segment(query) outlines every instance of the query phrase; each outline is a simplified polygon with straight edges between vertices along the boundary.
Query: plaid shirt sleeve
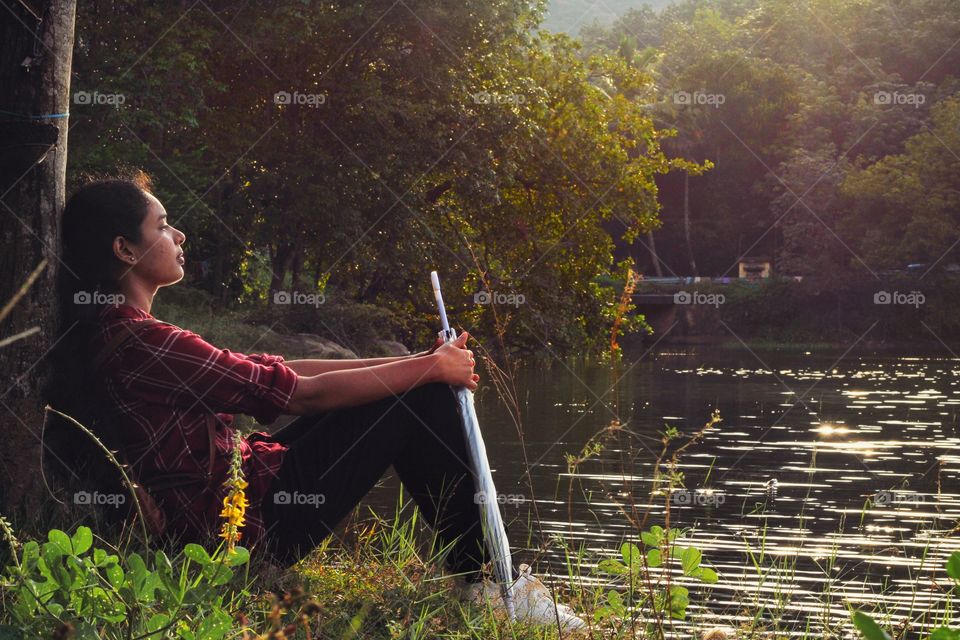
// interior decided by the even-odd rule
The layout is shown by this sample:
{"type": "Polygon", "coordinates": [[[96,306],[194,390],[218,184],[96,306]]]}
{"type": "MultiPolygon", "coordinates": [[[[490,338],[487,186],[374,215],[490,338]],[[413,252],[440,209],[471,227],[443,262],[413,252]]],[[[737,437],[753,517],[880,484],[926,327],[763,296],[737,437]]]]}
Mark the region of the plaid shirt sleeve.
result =
{"type": "Polygon", "coordinates": [[[264,425],[274,422],[287,408],[298,382],[298,375],[284,364],[283,356],[265,354],[247,355],[215,347],[193,332],[170,325],[160,324],[142,330],[123,346],[121,371],[117,381],[129,393],[146,401],[187,410],[204,409],[213,412],[248,414],[264,425]]]}

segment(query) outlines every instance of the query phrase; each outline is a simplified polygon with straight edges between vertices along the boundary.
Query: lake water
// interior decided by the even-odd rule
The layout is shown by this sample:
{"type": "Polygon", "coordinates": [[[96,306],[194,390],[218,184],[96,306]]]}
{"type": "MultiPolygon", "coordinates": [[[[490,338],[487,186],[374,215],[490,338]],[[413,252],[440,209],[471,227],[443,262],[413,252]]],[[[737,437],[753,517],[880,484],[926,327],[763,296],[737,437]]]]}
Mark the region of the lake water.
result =
{"type": "MultiPolygon", "coordinates": [[[[615,552],[624,540],[638,541],[638,534],[618,505],[646,509],[662,430],[669,424],[688,436],[704,425],[715,407],[723,419],[680,458],[686,490],[671,495],[671,526],[689,528],[688,538],[721,577],[709,590],[691,591],[690,617],[735,626],[754,619],[757,631],[778,632],[777,636],[850,637],[848,607],[883,608],[895,623],[909,617],[915,631],[941,623],[947,601],[945,559],[960,547],[960,492],[960,360],[947,353],[916,356],[815,351],[753,351],[746,348],[696,347],[627,352],[619,368],[573,360],[520,367],[517,377],[525,442],[489,384],[477,397],[479,415],[517,562],[535,560],[538,573],[566,577],[563,552],[555,548],[535,556],[536,541],[561,533],[574,547],[582,544],[589,562],[615,552]],[[621,424],[600,454],[580,465],[575,478],[570,476],[564,454],[577,454],[586,442],[617,418],[621,424]]],[[[647,526],[664,523],[666,497],[655,500],[647,526]]],[[[389,508],[396,493],[377,489],[370,501],[389,508]]],[[[584,584],[604,584],[606,579],[583,566],[584,584]]]]}

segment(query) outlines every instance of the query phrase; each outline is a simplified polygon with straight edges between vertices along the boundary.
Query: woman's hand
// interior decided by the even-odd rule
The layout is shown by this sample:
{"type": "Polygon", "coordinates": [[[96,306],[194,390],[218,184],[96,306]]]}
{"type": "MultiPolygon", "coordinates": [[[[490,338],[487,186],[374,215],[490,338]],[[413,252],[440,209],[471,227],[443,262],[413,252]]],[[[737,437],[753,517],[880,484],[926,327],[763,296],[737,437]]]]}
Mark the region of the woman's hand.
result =
{"type": "Polygon", "coordinates": [[[421,357],[428,356],[434,353],[444,342],[443,338],[438,336],[433,346],[429,350],[420,352],[415,354],[414,353],[414,357],[421,357]]]}
{"type": "Polygon", "coordinates": [[[474,371],[475,362],[472,351],[466,348],[466,343],[469,337],[468,332],[463,332],[453,341],[449,343],[444,343],[440,339],[440,344],[434,347],[434,356],[436,360],[437,380],[454,386],[466,387],[472,391],[477,390],[479,377],[474,371]]]}

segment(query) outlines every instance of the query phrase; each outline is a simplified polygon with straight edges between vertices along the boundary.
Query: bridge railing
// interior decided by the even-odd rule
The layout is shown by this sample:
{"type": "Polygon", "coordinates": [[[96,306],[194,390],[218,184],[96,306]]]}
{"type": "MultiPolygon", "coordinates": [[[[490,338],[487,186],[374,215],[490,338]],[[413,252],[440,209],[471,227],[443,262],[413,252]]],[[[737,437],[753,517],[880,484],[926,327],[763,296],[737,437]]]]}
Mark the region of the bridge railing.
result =
{"type": "MultiPolygon", "coordinates": [[[[645,277],[639,281],[638,286],[648,285],[671,286],[679,286],[697,284],[731,284],[735,283],[746,284],[752,284],[760,282],[765,279],[753,280],[744,279],[733,276],[718,277],[696,276],[658,277],[645,277]]],[[[800,276],[790,278],[799,281],[800,276]]]]}

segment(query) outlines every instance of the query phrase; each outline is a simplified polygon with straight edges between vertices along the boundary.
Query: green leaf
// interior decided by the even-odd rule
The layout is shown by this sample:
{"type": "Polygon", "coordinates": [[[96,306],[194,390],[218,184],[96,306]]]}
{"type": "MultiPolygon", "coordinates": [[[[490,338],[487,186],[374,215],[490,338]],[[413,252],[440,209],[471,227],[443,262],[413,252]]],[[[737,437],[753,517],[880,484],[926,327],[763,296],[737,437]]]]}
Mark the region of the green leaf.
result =
{"type": "Polygon", "coordinates": [[[40,544],[34,540],[32,540],[25,543],[23,547],[22,554],[21,563],[25,571],[31,571],[35,565],[40,556],[40,544]]]}
{"type": "Polygon", "coordinates": [[[709,584],[716,584],[718,581],[718,574],[712,569],[705,567],[701,567],[693,574],[703,582],[709,584]]]}
{"type": "MultiPolygon", "coordinates": [[[[612,616],[616,614],[611,607],[607,606],[599,606],[594,611],[594,620],[599,623],[612,616]]],[[[3,640],[1,636],[0,640],[3,640]]]]}
{"type": "Polygon", "coordinates": [[[956,581],[960,581],[960,552],[954,552],[948,559],[946,566],[948,575],[956,581]]]}
{"type": "Polygon", "coordinates": [[[633,568],[636,573],[641,564],[641,553],[635,544],[627,542],[622,545],[620,551],[625,565],[633,568]]]}
{"type": "Polygon", "coordinates": [[[692,572],[699,567],[701,561],[702,555],[700,550],[691,547],[684,550],[681,557],[681,562],[684,574],[690,576],[692,572]]]}
{"type": "Polygon", "coordinates": [[[960,630],[954,630],[944,627],[936,629],[930,635],[928,640],[960,640],[960,630]]]}
{"type": "Polygon", "coordinates": [[[175,600],[179,600],[182,598],[180,585],[177,581],[173,579],[172,575],[165,573],[157,573],[156,575],[159,581],[159,588],[171,598],[175,600]]]}
{"type": "Polygon", "coordinates": [[[647,547],[658,547],[661,545],[663,534],[663,529],[658,526],[653,526],[648,532],[641,532],[641,540],[647,547]]]}
{"type": "Polygon", "coordinates": [[[139,598],[148,573],[145,562],[141,556],[135,552],[130,554],[126,562],[128,569],[127,576],[137,598],[139,598]]]}
{"type": "Polygon", "coordinates": [[[617,590],[609,590],[607,594],[607,601],[609,605],[617,615],[622,616],[627,612],[623,602],[622,596],[617,590]]]}
{"type": "Polygon", "coordinates": [[[601,572],[612,575],[623,575],[629,573],[629,569],[623,563],[616,559],[609,558],[599,561],[597,569],[601,572]]]}
{"type": "Polygon", "coordinates": [[[0,625],[0,640],[21,640],[26,637],[18,628],[8,625],[0,625]]]}
{"type": "Polygon", "coordinates": [[[83,616],[87,618],[95,616],[105,621],[112,622],[122,622],[126,617],[126,607],[120,602],[114,598],[112,593],[101,587],[94,587],[87,592],[89,597],[84,600],[91,604],[90,614],[83,616]]]}
{"type": "Polygon", "coordinates": [[[21,599],[12,606],[10,610],[16,620],[22,623],[27,622],[32,620],[35,611],[37,607],[36,601],[21,591],[21,599]]]}
{"type": "Polygon", "coordinates": [[[214,609],[208,617],[203,620],[198,629],[197,634],[198,640],[222,640],[230,629],[231,617],[225,612],[219,609],[214,609]]]}
{"type": "Polygon", "coordinates": [[[156,591],[164,586],[160,577],[157,573],[150,573],[146,579],[138,594],[139,601],[147,603],[152,602],[156,599],[156,591]]]}
{"type": "Polygon", "coordinates": [[[185,595],[183,602],[186,604],[191,604],[206,605],[202,608],[205,608],[214,600],[215,596],[214,588],[207,584],[201,584],[189,590],[185,595]]]}
{"type": "Polygon", "coordinates": [[[40,558],[37,563],[37,568],[40,575],[46,579],[46,581],[59,588],[60,583],[58,579],[54,577],[53,573],[50,570],[48,564],[44,558],[40,558]]]}
{"type": "Polygon", "coordinates": [[[867,640],[891,640],[889,635],[877,625],[877,623],[868,615],[862,612],[858,611],[853,613],[852,620],[856,627],[867,640]]]}
{"type": "Polygon", "coordinates": [[[142,603],[147,603],[152,602],[155,598],[155,591],[162,586],[159,575],[148,570],[142,557],[136,553],[131,553],[127,560],[128,571],[127,574],[127,581],[133,587],[135,598],[142,603]]]}
{"type": "Polygon", "coordinates": [[[170,622],[170,616],[165,614],[156,614],[149,619],[146,625],[146,629],[148,633],[154,633],[168,625],[170,622]]]}
{"type": "Polygon", "coordinates": [[[669,598],[670,616],[675,619],[684,619],[686,615],[686,609],[689,604],[689,592],[687,588],[680,586],[672,586],[669,590],[669,598]]]}
{"type": "Polygon", "coordinates": [[[202,573],[208,579],[211,586],[218,586],[228,583],[233,577],[233,571],[229,568],[225,566],[217,564],[209,564],[203,568],[202,573]]]}
{"type": "Polygon", "coordinates": [[[118,588],[124,584],[124,573],[121,567],[116,564],[108,565],[105,570],[107,578],[111,585],[118,588]]]}
{"type": "Polygon", "coordinates": [[[109,554],[104,550],[96,547],[93,552],[93,562],[96,567],[103,567],[112,564],[119,563],[119,557],[115,554],[109,554]]]}
{"type": "Polygon", "coordinates": [[[88,622],[83,622],[76,627],[73,638],[76,640],[100,640],[100,637],[96,627],[92,624],[88,622]]]}
{"type": "Polygon", "coordinates": [[[78,589],[86,583],[87,578],[89,574],[88,570],[85,564],[74,556],[66,556],[67,566],[73,573],[63,585],[70,590],[78,589]]]}
{"type": "Polygon", "coordinates": [[[57,529],[53,529],[48,532],[48,540],[60,550],[64,554],[73,554],[73,546],[70,537],[63,531],[57,529]]]}
{"type": "Polygon", "coordinates": [[[184,555],[191,560],[203,566],[210,564],[211,559],[207,551],[201,546],[197,544],[191,543],[184,546],[184,555]]]}
{"type": "Polygon", "coordinates": [[[84,526],[79,526],[75,532],[72,538],[73,553],[78,556],[87,552],[92,545],[93,539],[91,528],[84,526]]]}
{"type": "Polygon", "coordinates": [[[51,542],[45,542],[42,547],[41,556],[48,570],[52,571],[54,566],[58,565],[61,558],[65,555],[59,545],[51,542]]]}
{"type": "Polygon", "coordinates": [[[166,554],[161,550],[157,550],[155,553],[155,569],[163,575],[171,576],[173,571],[172,565],[166,554]]]}
{"type": "Polygon", "coordinates": [[[647,554],[647,561],[648,565],[652,568],[657,568],[662,566],[662,552],[658,549],[650,549],[647,554]]]}
{"type": "Polygon", "coordinates": [[[234,567],[240,566],[248,563],[250,559],[250,554],[249,550],[243,547],[237,546],[231,554],[227,554],[225,562],[226,562],[227,566],[234,567]]]}

